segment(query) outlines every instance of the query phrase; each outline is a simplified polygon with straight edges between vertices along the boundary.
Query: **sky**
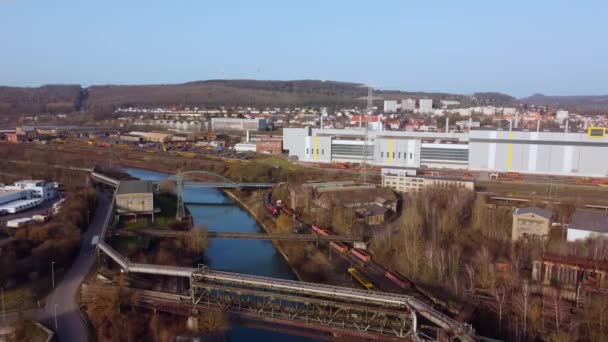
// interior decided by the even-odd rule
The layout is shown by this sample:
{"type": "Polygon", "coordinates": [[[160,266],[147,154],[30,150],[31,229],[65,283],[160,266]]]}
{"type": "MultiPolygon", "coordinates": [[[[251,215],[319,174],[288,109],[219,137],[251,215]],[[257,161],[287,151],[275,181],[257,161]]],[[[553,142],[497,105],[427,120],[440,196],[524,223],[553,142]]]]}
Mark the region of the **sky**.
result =
{"type": "Polygon", "coordinates": [[[374,1],[370,0],[284,0],[280,1],[130,0],[0,0],[0,84],[14,86],[36,86],[44,84],[165,84],[210,79],[275,79],[279,80],[312,79],[359,82],[378,88],[411,91],[435,91],[468,94],[478,91],[497,91],[520,97],[538,93],[553,95],[608,95],[608,1],[514,0],[504,1],[470,0],[451,1],[429,0],[374,1]]]}

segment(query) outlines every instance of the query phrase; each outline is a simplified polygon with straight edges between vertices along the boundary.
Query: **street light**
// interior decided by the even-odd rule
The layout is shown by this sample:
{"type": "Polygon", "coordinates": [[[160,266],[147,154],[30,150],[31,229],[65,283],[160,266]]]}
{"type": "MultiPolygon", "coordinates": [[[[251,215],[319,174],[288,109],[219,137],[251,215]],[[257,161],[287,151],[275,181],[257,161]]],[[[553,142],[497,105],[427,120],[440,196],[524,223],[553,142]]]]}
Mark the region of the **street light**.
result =
{"type": "Polygon", "coordinates": [[[4,286],[0,287],[1,291],[1,295],[2,309],[2,317],[3,325],[6,325],[5,314],[4,297],[4,291],[3,287],[4,286]]]}
{"type": "Polygon", "coordinates": [[[56,262],[52,261],[51,265],[52,273],[52,287],[54,290],[55,286],[54,271],[54,263],[56,262]]]}
{"type": "Polygon", "coordinates": [[[57,311],[58,304],[54,304],[54,318],[55,330],[56,334],[58,330],[57,311]]]}

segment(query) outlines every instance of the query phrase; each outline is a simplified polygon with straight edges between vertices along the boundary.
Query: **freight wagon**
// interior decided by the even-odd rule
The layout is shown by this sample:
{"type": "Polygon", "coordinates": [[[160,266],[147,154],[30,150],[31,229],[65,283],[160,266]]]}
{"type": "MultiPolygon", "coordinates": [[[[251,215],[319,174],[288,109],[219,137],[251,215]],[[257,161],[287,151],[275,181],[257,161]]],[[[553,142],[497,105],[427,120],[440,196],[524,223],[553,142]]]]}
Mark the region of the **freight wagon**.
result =
{"type": "Polygon", "coordinates": [[[346,245],[340,242],[337,242],[331,241],[329,245],[330,245],[330,247],[338,251],[339,252],[344,254],[348,252],[349,247],[346,245]]]}
{"type": "Polygon", "coordinates": [[[385,277],[398,286],[403,289],[406,289],[411,287],[411,283],[407,280],[404,279],[395,273],[386,270],[385,277]]]}
{"type": "Polygon", "coordinates": [[[312,226],[312,230],[318,234],[321,235],[325,236],[332,235],[328,230],[318,225],[314,224],[312,226]]]}
{"type": "Polygon", "coordinates": [[[371,256],[365,252],[359,249],[354,248],[352,249],[351,250],[351,254],[352,254],[356,257],[362,261],[366,263],[370,261],[371,260],[371,256]]]}

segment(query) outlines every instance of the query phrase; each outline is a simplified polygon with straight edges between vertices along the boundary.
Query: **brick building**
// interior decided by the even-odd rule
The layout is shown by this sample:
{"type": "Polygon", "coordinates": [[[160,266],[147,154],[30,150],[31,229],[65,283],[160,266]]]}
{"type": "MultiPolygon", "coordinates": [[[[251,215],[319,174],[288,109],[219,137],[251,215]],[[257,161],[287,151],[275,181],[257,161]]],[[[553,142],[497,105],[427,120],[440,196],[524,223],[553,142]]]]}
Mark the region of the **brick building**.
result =
{"type": "Polygon", "coordinates": [[[256,143],[256,153],[273,154],[281,154],[283,150],[283,143],[282,138],[278,137],[265,137],[261,139],[256,143]]]}

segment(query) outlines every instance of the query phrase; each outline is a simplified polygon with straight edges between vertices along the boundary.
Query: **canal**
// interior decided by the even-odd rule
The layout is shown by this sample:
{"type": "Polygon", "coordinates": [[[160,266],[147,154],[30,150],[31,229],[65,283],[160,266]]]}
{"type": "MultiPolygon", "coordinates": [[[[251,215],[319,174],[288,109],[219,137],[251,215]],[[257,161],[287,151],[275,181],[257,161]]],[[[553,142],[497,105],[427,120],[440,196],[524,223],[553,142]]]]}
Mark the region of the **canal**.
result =
{"type": "MultiPolygon", "coordinates": [[[[297,279],[287,262],[270,241],[260,240],[211,239],[204,256],[205,262],[212,269],[287,279],[297,279]]],[[[194,187],[184,187],[184,201],[192,215],[194,225],[205,225],[209,231],[228,232],[261,232],[262,229],[248,212],[233,202],[217,189],[194,187]]],[[[287,340],[299,342],[310,341],[317,341],[313,339],[254,329],[233,324],[226,335],[226,341],[283,341],[287,340]]],[[[133,177],[144,180],[164,180],[168,178],[169,174],[148,170],[132,168],[125,168],[126,172],[133,177]]]]}

